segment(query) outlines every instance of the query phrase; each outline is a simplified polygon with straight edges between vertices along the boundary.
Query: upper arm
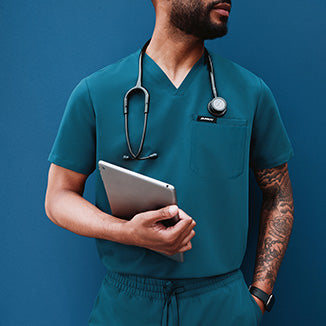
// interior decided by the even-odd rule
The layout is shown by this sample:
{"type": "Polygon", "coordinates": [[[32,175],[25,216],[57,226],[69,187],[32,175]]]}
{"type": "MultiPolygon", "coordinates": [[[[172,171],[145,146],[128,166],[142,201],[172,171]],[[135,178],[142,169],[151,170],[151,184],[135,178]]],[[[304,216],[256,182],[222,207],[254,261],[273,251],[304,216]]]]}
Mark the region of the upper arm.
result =
{"type": "Polygon", "coordinates": [[[46,207],[52,196],[54,196],[56,192],[61,191],[72,191],[82,195],[84,191],[85,183],[87,179],[88,175],[76,172],[62,167],[52,163],[49,170],[48,177],[48,182],[46,194],[46,207]]]}
{"type": "Polygon", "coordinates": [[[50,220],[59,225],[60,225],[55,216],[54,212],[62,212],[62,205],[65,206],[71,197],[65,197],[66,192],[73,192],[81,196],[83,195],[86,180],[89,175],[82,174],[65,168],[52,163],[50,166],[48,176],[48,181],[44,205],[45,211],[50,220]],[[66,198],[68,199],[62,202],[62,198],[66,198]]]}
{"type": "Polygon", "coordinates": [[[260,79],[261,84],[260,95],[257,101],[257,105],[253,121],[252,127],[249,164],[252,169],[271,169],[280,165],[290,160],[294,154],[293,148],[285,128],[275,99],[269,87],[260,79]]]}
{"type": "Polygon", "coordinates": [[[273,168],[263,169],[253,169],[254,174],[258,185],[263,193],[263,196],[266,197],[274,198],[277,196],[288,197],[292,197],[292,188],[288,170],[288,165],[289,164],[285,163],[273,168]]]}

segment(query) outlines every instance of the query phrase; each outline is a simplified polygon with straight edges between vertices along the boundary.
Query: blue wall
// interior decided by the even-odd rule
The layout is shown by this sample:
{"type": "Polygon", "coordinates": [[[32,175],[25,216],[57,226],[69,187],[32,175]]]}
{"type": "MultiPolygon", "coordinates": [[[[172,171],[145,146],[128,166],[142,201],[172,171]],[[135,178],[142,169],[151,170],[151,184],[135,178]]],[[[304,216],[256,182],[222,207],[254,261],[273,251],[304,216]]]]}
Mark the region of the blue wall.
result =
{"type": "MultiPolygon", "coordinates": [[[[149,38],[154,26],[154,13],[149,0],[138,1],[78,0],[73,1],[53,0],[0,0],[0,88],[2,103],[0,111],[1,173],[0,296],[1,325],[52,325],[85,325],[105,271],[97,255],[94,239],[79,236],[56,226],[46,217],[43,206],[49,164],[47,158],[56,134],[66,102],[74,86],[85,76],[136,50],[149,38]]],[[[272,89],[278,101],[282,117],[295,150],[295,158],[288,162],[295,200],[295,223],[290,243],[275,286],[277,301],[272,313],[265,314],[263,325],[322,325],[325,287],[325,202],[324,198],[325,136],[325,23],[326,3],[322,0],[259,1],[234,1],[228,37],[208,43],[208,47],[237,62],[262,77],[272,89]]],[[[253,271],[257,225],[261,195],[251,175],[251,227],[247,253],[243,267],[249,284],[253,271]]],[[[86,198],[93,200],[93,183],[91,177],[86,188],[86,198]]]]}

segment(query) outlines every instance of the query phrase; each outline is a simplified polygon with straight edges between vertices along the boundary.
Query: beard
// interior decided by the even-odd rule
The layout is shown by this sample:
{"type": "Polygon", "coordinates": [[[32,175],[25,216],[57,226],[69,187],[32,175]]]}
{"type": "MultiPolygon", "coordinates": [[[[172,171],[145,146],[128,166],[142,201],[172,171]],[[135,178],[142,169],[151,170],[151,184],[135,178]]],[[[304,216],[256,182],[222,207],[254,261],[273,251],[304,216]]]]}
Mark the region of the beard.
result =
{"type": "Polygon", "coordinates": [[[228,17],[220,15],[220,23],[214,23],[211,21],[210,14],[213,7],[220,3],[227,3],[231,5],[231,0],[214,1],[206,6],[204,5],[202,0],[172,0],[172,7],[170,15],[170,21],[172,25],[187,34],[195,36],[202,40],[213,39],[226,35],[228,30],[227,25],[228,17]]]}

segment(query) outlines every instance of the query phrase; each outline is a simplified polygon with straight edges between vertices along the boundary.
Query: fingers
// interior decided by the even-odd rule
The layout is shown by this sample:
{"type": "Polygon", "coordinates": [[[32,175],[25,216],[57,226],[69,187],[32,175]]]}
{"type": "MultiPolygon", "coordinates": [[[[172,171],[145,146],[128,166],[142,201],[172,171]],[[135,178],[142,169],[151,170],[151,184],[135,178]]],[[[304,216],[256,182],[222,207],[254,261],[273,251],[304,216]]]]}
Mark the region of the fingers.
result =
{"type": "Polygon", "coordinates": [[[178,210],[180,219],[178,223],[171,227],[170,228],[173,234],[180,234],[182,239],[182,234],[184,238],[196,224],[194,220],[182,210],[179,208],[178,210]]]}
{"type": "Polygon", "coordinates": [[[187,218],[180,221],[174,226],[168,229],[169,233],[167,237],[169,240],[169,254],[174,254],[179,252],[183,252],[191,249],[192,245],[190,241],[195,235],[195,231],[193,229],[196,224],[197,223],[188,216],[187,218]]]}
{"type": "Polygon", "coordinates": [[[193,229],[197,223],[194,220],[176,205],[170,205],[159,209],[140,213],[134,216],[134,218],[130,221],[137,225],[137,229],[141,235],[139,242],[141,246],[167,254],[172,255],[179,252],[183,252],[191,249],[192,245],[190,241],[194,236],[195,232],[193,229]],[[157,226],[162,224],[160,223],[156,223],[163,220],[169,219],[179,214],[180,220],[174,225],[166,228],[162,225],[162,228],[157,226]]]}
{"type": "Polygon", "coordinates": [[[188,219],[182,219],[173,226],[168,229],[167,229],[172,237],[174,237],[177,239],[179,239],[182,234],[187,234],[193,228],[192,224],[193,220],[190,218],[186,218],[188,219]]]}
{"type": "Polygon", "coordinates": [[[195,236],[195,232],[194,230],[190,230],[192,231],[185,237],[181,243],[181,247],[182,247],[186,246],[189,241],[190,243],[190,240],[195,236]]]}
{"type": "Polygon", "coordinates": [[[189,250],[192,249],[192,245],[190,241],[186,244],[186,245],[181,248],[178,252],[181,253],[189,250]]]}
{"type": "Polygon", "coordinates": [[[195,227],[196,223],[193,219],[190,224],[185,228],[183,232],[179,234],[178,238],[178,242],[181,243],[183,243],[186,238],[190,236],[189,235],[193,229],[195,227]]]}

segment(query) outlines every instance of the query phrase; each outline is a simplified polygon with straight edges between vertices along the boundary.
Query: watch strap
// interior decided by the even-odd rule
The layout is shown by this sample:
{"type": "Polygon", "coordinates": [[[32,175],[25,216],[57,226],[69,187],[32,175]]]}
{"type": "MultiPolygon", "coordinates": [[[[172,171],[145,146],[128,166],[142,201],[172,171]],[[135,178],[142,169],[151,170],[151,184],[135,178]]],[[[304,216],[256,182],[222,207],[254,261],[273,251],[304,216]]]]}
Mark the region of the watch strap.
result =
{"type": "Polygon", "coordinates": [[[265,307],[268,312],[271,310],[273,305],[275,301],[275,298],[273,294],[268,294],[260,289],[254,286],[250,285],[249,288],[249,292],[258,298],[262,301],[263,301],[265,307]]]}

